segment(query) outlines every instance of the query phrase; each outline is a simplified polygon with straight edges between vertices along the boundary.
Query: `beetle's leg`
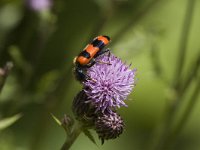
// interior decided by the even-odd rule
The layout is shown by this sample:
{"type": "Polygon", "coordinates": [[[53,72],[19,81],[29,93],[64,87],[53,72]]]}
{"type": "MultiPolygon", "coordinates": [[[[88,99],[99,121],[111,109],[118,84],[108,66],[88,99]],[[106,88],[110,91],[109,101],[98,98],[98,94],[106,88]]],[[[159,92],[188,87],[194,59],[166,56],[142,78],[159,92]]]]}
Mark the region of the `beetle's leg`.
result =
{"type": "Polygon", "coordinates": [[[85,66],[88,68],[92,67],[96,62],[94,58],[90,60],[90,62],[85,66]]]}
{"type": "Polygon", "coordinates": [[[91,67],[96,63],[106,64],[111,65],[110,62],[106,62],[98,60],[94,60],[96,59],[94,58],[92,59],[91,59],[90,63],[89,63],[85,66],[89,67],[87,68],[91,67]]]}
{"type": "Polygon", "coordinates": [[[97,56],[99,56],[107,52],[110,52],[110,49],[108,47],[107,49],[99,51],[98,53],[97,51],[97,56]]]}
{"type": "MultiPolygon", "coordinates": [[[[109,53],[109,54],[108,54],[110,58],[110,54],[112,53],[110,53],[110,49],[108,48],[102,51],[99,51],[97,54],[97,56],[99,56],[107,52],[109,53]]],[[[106,62],[98,60],[93,60],[95,61],[102,64],[106,64],[111,65],[111,63],[110,62],[106,62]]]]}
{"type": "Polygon", "coordinates": [[[109,49],[108,54],[108,61],[111,66],[110,59],[111,53],[109,49]]]}
{"type": "Polygon", "coordinates": [[[106,62],[98,60],[95,61],[98,63],[102,64],[113,65],[109,62],[106,62]]]}

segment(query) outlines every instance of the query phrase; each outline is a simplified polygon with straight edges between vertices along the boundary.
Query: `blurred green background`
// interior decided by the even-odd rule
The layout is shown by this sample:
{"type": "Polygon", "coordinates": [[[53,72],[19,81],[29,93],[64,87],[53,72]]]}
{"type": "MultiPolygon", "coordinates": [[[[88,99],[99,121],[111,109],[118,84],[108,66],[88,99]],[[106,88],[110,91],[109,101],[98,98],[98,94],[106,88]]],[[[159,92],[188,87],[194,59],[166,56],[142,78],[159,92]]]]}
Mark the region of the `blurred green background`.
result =
{"type": "Polygon", "coordinates": [[[80,84],[75,80],[72,73],[73,59],[86,45],[90,41],[98,35],[108,35],[113,40],[109,46],[114,54],[123,60],[132,64],[132,68],[137,68],[137,75],[136,86],[127,101],[128,107],[118,110],[125,122],[126,126],[124,133],[118,139],[106,141],[102,147],[95,132],[92,132],[99,146],[94,145],[88,138],[81,134],[72,146],[72,150],[151,150],[177,149],[186,150],[196,150],[200,148],[200,110],[200,99],[199,95],[200,89],[200,20],[200,0],[83,0],[57,0],[53,1],[47,0],[0,0],[0,7],[0,95],[0,150],[58,150],[64,142],[66,137],[64,130],[55,123],[50,114],[51,112],[60,119],[65,114],[72,115],[71,106],[73,98],[81,88],[80,84]]]}

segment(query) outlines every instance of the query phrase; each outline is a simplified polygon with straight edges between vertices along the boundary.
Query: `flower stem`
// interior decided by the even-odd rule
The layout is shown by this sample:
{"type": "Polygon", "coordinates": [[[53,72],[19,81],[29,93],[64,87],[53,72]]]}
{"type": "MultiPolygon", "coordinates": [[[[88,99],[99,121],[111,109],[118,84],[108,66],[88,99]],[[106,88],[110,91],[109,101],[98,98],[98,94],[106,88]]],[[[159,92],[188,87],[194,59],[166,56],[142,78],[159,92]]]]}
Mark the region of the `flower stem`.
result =
{"type": "Polygon", "coordinates": [[[75,125],[75,126],[71,133],[67,136],[66,140],[63,145],[61,149],[62,150],[69,150],[72,145],[75,141],[82,131],[80,126],[79,125],[75,125]]]}
{"type": "Polygon", "coordinates": [[[186,50],[187,48],[189,35],[192,21],[193,11],[194,13],[195,0],[188,0],[187,4],[186,13],[183,24],[182,31],[180,39],[179,51],[177,60],[178,60],[174,77],[174,79],[173,83],[170,88],[173,94],[166,100],[171,103],[168,104],[166,112],[162,125],[161,123],[161,130],[158,136],[155,140],[157,142],[152,144],[154,150],[156,149],[157,150],[164,149],[169,146],[167,141],[168,141],[171,136],[172,127],[176,115],[175,115],[181,106],[181,104],[183,100],[185,91],[189,85],[188,83],[186,88],[185,86],[184,88],[184,92],[181,86],[183,81],[182,74],[184,65],[186,50]]]}
{"type": "Polygon", "coordinates": [[[185,57],[187,47],[188,43],[190,29],[192,22],[193,15],[195,4],[195,0],[188,0],[187,4],[187,8],[184,23],[183,21],[183,25],[180,39],[179,47],[179,51],[177,61],[178,59],[177,64],[177,66],[174,78],[174,86],[177,90],[179,88],[180,84],[182,78],[180,78],[183,68],[185,57]]]}
{"type": "Polygon", "coordinates": [[[196,103],[198,99],[200,86],[200,80],[199,76],[196,83],[196,87],[194,91],[194,92],[189,101],[189,103],[186,108],[179,122],[178,123],[178,124],[175,129],[171,134],[170,138],[169,139],[169,144],[170,146],[173,141],[174,143],[174,141],[178,136],[179,134],[183,129],[189,118],[196,103]]]}
{"type": "MultiPolygon", "coordinates": [[[[195,0],[188,0],[187,7],[187,9],[185,17],[183,24],[182,33],[180,40],[178,59],[176,73],[174,77],[174,83],[171,88],[175,92],[175,96],[172,96],[170,99],[171,102],[168,108],[168,110],[166,116],[165,128],[166,130],[166,135],[168,135],[170,128],[171,130],[171,125],[173,124],[174,118],[177,111],[181,106],[181,104],[183,100],[184,94],[187,91],[180,90],[182,89],[181,84],[183,82],[182,73],[184,63],[185,59],[185,55],[188,41],[189,33],[192,21],[193,11],[194,13],[195,0]]],[[[188,84],[187,86],[189,86],[188,84]]]]}

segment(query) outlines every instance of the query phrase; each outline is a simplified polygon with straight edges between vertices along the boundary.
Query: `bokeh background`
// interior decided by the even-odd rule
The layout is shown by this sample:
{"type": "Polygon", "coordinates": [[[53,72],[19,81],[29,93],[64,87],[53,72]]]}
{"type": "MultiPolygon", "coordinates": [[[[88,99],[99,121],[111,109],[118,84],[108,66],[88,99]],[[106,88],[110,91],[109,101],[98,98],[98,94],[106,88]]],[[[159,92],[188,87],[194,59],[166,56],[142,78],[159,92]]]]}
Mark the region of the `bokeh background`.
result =
{"type": "Polygon", "coordinates": [[[81,134],[70,149],[75,150],[166,150],[196,150],[200,148],[200,99],[199,95],[200,89],[200,0],[194,0],[82,0],[0,0],[0,7],[0,120],[0,150],[58,150],[64,142],[66,137],[64,130],[52,119],[50,113],[61,119],[64,114],[72,115],[71,106],[73,98],[81,88],[80,84],[75,80],[72,73],[73,59],[86,45],[90,41],[98,35],[109,35],[112,41],[109,47],[113,53],[128,63],[132,63],[132,68],[137,68],[137,75],[136,86],[127,101],[128,107],[119,111],[125,122],[126,128],[123,134],[117,139],[108,141],[102,146],[96,133],[92,131],[98,146],[94,144],[85,136],[81,134]]]}

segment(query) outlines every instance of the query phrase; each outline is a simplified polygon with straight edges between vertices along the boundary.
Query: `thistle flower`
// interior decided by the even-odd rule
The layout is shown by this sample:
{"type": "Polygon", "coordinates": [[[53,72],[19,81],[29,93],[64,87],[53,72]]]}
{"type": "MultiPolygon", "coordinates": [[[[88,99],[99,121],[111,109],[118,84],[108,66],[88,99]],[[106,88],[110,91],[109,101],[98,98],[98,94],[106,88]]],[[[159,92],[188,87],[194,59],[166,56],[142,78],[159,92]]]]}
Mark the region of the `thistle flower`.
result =
{"type": "Polygon", "coordinates": [[[124,123],[122,119],[117,113],[114,112],[110,114],[104,114],[98,117],[95,121],[95,129],[98,135],[102,142],[103,145],[104,141],[105,140],[114,139],[118,137],[121,133],[122,134],[124,127],[124,123]]]}
{"type": "Polygon", "coordinates": [[[131,70],[129,65],[127,65],[124,63],[118,58],[112,54],[108,55],[106,54],[100,56],[96,58],[97,63],[95,63],[95,65],[89,68],[87,72],[88,75],[92,80],[89,79],[83,83],[84,85],[84,90],[86,94],[88,97],[88,103],[91,103],[97,107],[97,111],[102,111],[100,112],[108,111],[112,112],[112,110],[118,108],[122,106],[127,106],[124,102],[124,101],[131,92],[134,86],[134,81],[135,73],[136,69],[131,70]],[[107,62],[107,63],[98,63],[99,62],[107,62]],[[108,63],[112,65],[106,64],[108,63]]]}
{"type": "Polygon", "coordinates": [[[52,0],[25,0],[27,1],[27,5],[33,10],[35,11],[39,11],[46,10],[50,8],[52,4],[52,0]]]}

